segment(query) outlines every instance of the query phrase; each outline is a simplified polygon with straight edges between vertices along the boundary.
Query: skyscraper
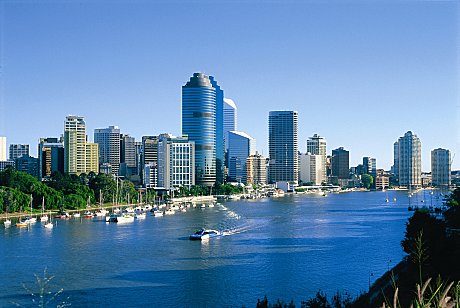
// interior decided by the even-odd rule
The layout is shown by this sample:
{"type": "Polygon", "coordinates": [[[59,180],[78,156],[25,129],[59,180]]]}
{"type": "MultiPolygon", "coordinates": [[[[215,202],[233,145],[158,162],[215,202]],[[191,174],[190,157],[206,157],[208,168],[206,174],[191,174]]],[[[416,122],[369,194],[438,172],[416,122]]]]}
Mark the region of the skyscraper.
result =
{"type": "Polygon", "coordinates": [[[182,135],[186,135],[190,141],[195,141],[195,181],[197,185],[213,186],[216,181],[216,89],[207,75],[200,73],[194,73],[190,79],[182,88],[182,135]]]}
{"type": "Polygon", "coordinates": [[[232,100],[228,98],[224,98],[224,102],[223,109],[224,115],[223,124],[224,138],[225,150],[229,149],[228,148],[228,132],[233,131],[237,131],[237,109],[236,105],[233,100],[232,100]]]}
{"type": "Polygon", "coordinates": [[[332,176],[336,176],[339,179],[348,179],[350,174],[349,173],[349,151],[346,150],[342,147],[339,148],[334,150],[332,150],[331,165],[332,172],[332,176]]]}
{"type": "Polygon", "coordinates": [[[270,111],[269,116],[269,182],[284,181],[298,183],[298,111],[270,111]]]}
{"type": "Polygon", "coordinates": [[[436,187],[440,187],[449,188],[451,184],[451,156],[450,151],[446,149],[439,148],[431,151],[431,165],[432,181],[432,185],[436,187]]]}
{"type": "Polygon", "coordinates": [[[56,138],[41,138],[38,145],[39,175],[39,179],[51,176],[52,172],[57,172],[64,173],[64,153],[63,140],[56,138]]]}
{"type": "Polygon", "coordinates": [[[6,144],[6,137],[2,136],[0,136],[0,161],[6,161],[7,157],[6,144]]]}
{"type": "Polygon", "coordinates": [[[125,176],[129,176],[137,174],[137,162],[135,138],[125,134],[122,134],[120,138],[120,166],[119,175],[125,176]]]}
{"type": "Polygon", "coordinates": [[[418,137],[409,130],[402,138],[401,136],[394,145],[394,169],[398,177],[400,186],[411,187],[421,187],[421,143],[418,137]]]}
{"type": "Polygon", "coordinates": [[[9,149],[9,160],[14,161],[15,159],[25,155],[25,156],[29,156],[29,145],[27,144],[10,144],[9,149]]]}
{"type": "Polygon", "coordinates": [[[79,175],[82,173],[86,173],[93,172],[98,173],[98,148],[96,144],[86,142],[87,137],[86,134],[86,125],[83,117],[69,115],[66,118],[64,125],[64,173],[79,175]]]}
{"type": "Polygon", "coordinates": [[[315,134],[307,140],[307,153],[309,153],[313,155],[320,155],[321,160],[320,167],[321,165],[321,170],[318,178],[316,179],[321,182],[319,183],[327,182],[327,167],[326,140],[325,138],[318,135],[319,134],[315,134]]]}
{"type": "Polygon", "coordinates": [[[223,91],[217,83],[213,76],[209,76],[209,79],[212,85],[216,90],[216,181],[220,183],[224,183],[224,166],[225,156],[224,133],[224,95],[223,91]]]}
{"type": "Polygon", "coordinates": [[[118,175],[120,162],[120,129],[116,126],[109,126],[108,128],[96,129],[94,131],[94,141],[99,147],[99,164],[107,163],[111,165],[112,174],[118,175]]]}
{"type": "Polygon", "coordinates": [[[234,131],[230,131],[228,134],[228,149],[229,169],[228,176],[230,181],[242,183],[247,183],[247,168],[246,161],[249,156],[255,154],[255,139],[243,132],[234,131]]]}

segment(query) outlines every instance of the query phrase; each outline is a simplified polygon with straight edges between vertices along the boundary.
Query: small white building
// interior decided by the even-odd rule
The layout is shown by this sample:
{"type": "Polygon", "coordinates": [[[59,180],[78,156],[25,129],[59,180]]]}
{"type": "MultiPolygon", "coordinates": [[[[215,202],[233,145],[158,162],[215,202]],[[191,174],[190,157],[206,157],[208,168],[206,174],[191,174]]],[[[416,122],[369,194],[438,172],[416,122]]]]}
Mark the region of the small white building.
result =
{"type": "Polygon", "coordinates": [[[314,154],[306,153],[299,153],[299,179],[304,183],[311,183],[314,185],[321,185],[323,176],[323,169],[322,156],[314,154]]]}

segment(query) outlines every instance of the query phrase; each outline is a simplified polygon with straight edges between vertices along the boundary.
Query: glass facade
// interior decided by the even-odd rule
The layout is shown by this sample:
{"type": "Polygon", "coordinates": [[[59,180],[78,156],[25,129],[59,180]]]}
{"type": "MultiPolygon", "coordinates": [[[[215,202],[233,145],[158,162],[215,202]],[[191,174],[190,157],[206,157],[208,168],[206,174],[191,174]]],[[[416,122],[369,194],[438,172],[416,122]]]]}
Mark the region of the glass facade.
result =
{"type": "Polygon", "coordinates": [[[209,77],[201,73],[195,73],[182,88],[182,134],[187,136],[189,140],[195,142],[195,183],[198,185],[212,186],[216,181],[216,90],[211,83],[209,77]]]}
{"type": "Polygon", "coordinates": [[[298,182],[298,113],[295,111],[270,111],[269,116],[269,181],[272,183],[279,181],[284,181],[296,183],[298,182]]]}

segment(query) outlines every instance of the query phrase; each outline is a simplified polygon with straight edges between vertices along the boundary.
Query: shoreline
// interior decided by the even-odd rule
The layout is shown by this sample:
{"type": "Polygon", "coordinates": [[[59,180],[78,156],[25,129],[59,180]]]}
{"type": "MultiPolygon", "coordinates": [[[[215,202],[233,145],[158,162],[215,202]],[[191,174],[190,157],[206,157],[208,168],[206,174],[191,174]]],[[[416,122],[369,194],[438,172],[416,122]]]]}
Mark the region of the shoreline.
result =
{"type": "MultiPolygon", "coordinates": [[[[119,204],[107,203],[102,205],[91,205],[90,207],[72,210],[68,209],[64,209],[64,212],[71,214],[73,213],[87,211],[87,210],[92,211],[99,209],[110,209],[119,207],[121,208],[142,206],[148,203],[123,204],[119,204]]],[[[174,203],[182,203],[189,202],[193,203],[200,202],[212,202],[217,199],[213,196],[201,196],[197,197],[193,196],[192,197],[188,197],[174,198],[170,200],[174,203]]],[[[5,214],[7,213],[0,214],[0,220],[4,220],[7,218],[19,218],[22,216],[41,216],[43,212],[39,211],[34,213],[26,212],[16,212],[5,214]]],[[[51,211],[51,214],[55,214],[59,212],[59,210],[53,210],[44,211],[43,214],[48,215],[51,211]]]]}

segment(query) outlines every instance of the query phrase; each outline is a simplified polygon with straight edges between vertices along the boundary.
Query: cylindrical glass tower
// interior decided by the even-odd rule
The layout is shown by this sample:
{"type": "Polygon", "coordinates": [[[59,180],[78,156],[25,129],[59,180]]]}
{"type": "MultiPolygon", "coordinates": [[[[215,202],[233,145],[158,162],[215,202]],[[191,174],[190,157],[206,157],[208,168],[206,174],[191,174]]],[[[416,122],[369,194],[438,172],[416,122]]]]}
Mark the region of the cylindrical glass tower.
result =
{"type": "Polygon", "coordinates": [[[182,134],[188,136],[189,140],[195,142],[195,184],[200,185],[213,186],[216,180],[216,90],[212,85],[209,77],[201,73],[195,73],[182,88],[182,134]]]}

